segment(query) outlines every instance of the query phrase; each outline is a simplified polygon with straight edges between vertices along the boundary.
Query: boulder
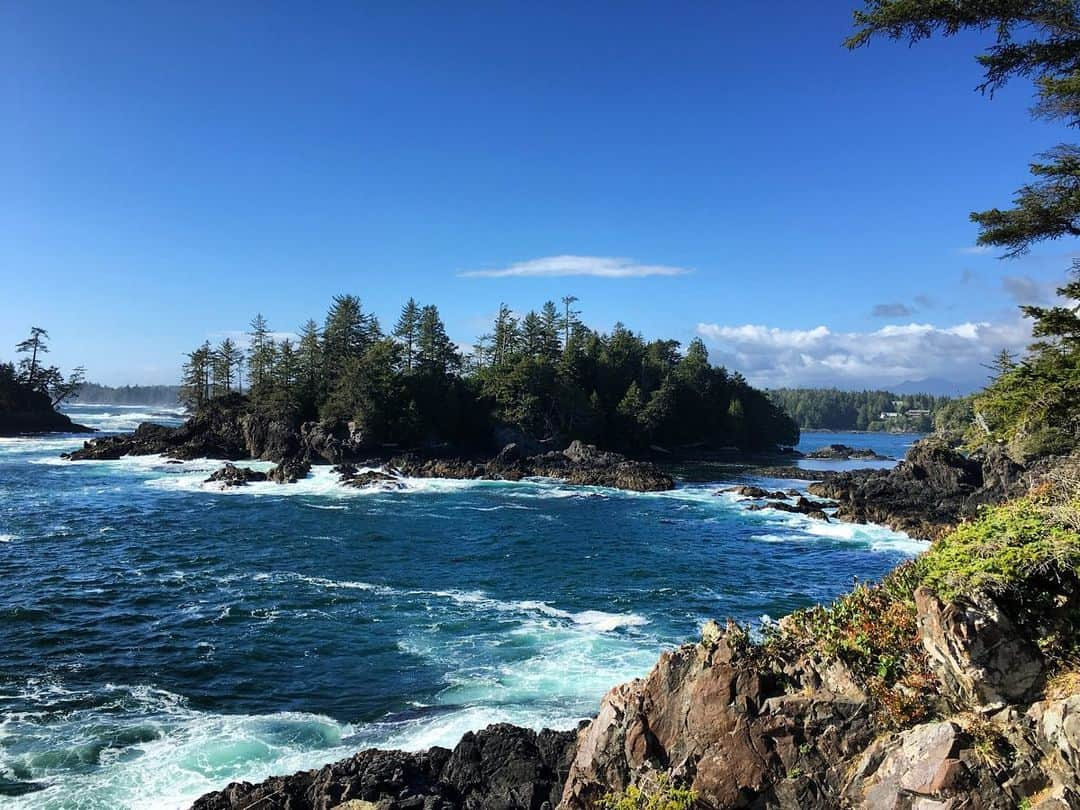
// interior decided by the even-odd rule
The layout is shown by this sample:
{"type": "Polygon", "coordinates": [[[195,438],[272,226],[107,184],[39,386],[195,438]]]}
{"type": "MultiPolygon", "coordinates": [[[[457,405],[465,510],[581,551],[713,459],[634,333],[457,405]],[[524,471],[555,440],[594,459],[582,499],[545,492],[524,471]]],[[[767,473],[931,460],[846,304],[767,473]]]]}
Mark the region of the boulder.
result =
{"type": "Polygon", "coordinates": [[[887,458],[868,448],[857,448],[841,444],[830,444],[807,453],[805,457],[812,459],[845,460],[886,460],[887,458]]]}
{"type": "Polygon", "coordinates": [[[220,482],[223,486],[228,487],[244,486],[251,482],[261,482],[269,479],[266,473],[258,471],[245,467],[239,467],[227,462],[223,467],[211,474],[204,483],[220,482]]]}
{"type": "Polygon", "coordinates": [[[1045,662],[1037,646],[1025,637],[994,601],[984,596],[975,601],[944,603],[929,589],[922,587],[914,592],[922,644],[946,691],[946,696],[954,706],[975,707],[983,711],[994,711],[1014,703],[1030,702],[1040,691],[1045,673],[1045,662]]]}
{"type": "Polygon", "coordinates": [[[295,483],[300,479],[305,478],[310,471],[311,465],[305,458],[285,458],[267,474],[268,480],[281,484],[288,483],[295,483]]]}
{"type": "Polygon", "coordinates": [[[624,457],[619,454],[600,450],[594,445],[587,444],[579,440],[574,440],[562,453],[572,464],[589,467],[597,467],[614,465],[624,461],[624,457]]]}

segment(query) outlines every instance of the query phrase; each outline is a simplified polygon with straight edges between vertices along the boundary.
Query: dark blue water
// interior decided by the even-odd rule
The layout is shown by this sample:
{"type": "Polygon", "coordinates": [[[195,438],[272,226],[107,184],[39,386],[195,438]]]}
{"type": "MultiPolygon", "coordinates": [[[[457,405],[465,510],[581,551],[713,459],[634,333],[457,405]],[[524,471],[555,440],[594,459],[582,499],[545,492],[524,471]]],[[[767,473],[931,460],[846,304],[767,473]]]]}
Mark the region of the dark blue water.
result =
{"type": "MultiPolygon", "coordinates": [[[[79,438],[0,440],[0,660],[0,779],[45,785],[47,789],[16,798],[0,796],[0,805],[21,808],[179,808],[201,793],[230,782],[312,767],[370,745],[412,748],[453,744],[464,731],[502,720],[533,726],[568,727],[594,711],[607,688],[648,671],[660,650],[694,637],[707,617],[754,621],[834,596],[859,578],[877,578],[920,544],[881,528],[821,523],[777,512],[746,513],[734,497],[716,492],[732,482],[686,485],[671,493],[644,495],[556,484],[414,481],[402,492],[359,492],[338,487],[326,468],[294,486],[260,484],[226,494],[201,483],[216,462],[171,464],[157,457],[68,464],[56,457],[79,438]]],[[[132,409],[80,407],[76,419],[119,430],[147,416],[132,409]]],[[[870,443],[829,433],[849,445],[870,443]]]]}

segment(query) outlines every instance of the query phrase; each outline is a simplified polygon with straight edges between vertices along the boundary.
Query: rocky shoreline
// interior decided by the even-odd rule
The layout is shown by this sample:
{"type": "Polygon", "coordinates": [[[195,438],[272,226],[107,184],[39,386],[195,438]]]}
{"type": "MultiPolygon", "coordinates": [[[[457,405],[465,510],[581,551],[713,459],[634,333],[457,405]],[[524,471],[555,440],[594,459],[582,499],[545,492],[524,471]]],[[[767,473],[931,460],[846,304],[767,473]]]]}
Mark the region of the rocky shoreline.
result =
{"type": "Polygon", "coordinates": [[[966,518],[974,517],[981,506],[998,503],[1024,493],[1039,480],[1045,469],[1045,463],[1024,467],[1011,460],[1002,448],[991,447],[967,457],[937,439],[928,439],[915,444],[901,463],[888,470],[866,470],[838,473],[809,485],[810,494],[837,502],[836,517],[841,520],[860,523],[876,523],[923,538],[936,539],[966,518]]]}
{"type": "Polygon", "coordinates": [[[342,422],[308,422],[296,425],[284,420],[248,412],[238,397],[206,408],[176,429],[145,422],[130,434],[101,437],[85,442],[83,447],[63,456],[71,461],[115,460],[125,456],[160,455],[179,460],[206,458],[234,461],[256,459],[276,462],[277,466],[266,474],[233,465],[224,467],[209,479],[231,487],[262,479],[289,484],[306,476],[313,465],[334,465],[343,483],[357,487],[386,485],[387,476],[357,475],[359,468],[384,468],[390,477],[451,478],[518,481],[530,477],[557,478],[576,485],[601,486],[645,492],[673,490],[674,479],[651,462],[632,459],[575,440],[559,451],[528,442],[509,442],[493,455],[464,454],[445,446],[403,453],[397,448],[373,447],[366,443],[353,424],[342,422]]]}
{"type": "Polygon", "coordinates": [[[937,717],[902,729],[883,725],[867,683],[839,659],[807,654],[769,661],[749,650],[740,628],[706,624],[701,641],[664,654],[647,677],[611,689],[594,719],[573,732],[533,731],[500,724],[465,736],[453,751],[437,748],[417,753],[371,750],[323,768],[254,784],[236,783],[196,800],[192,810],[465,810],[590,810],[605,796],[660,777],[677,779],[693,790],[701,808],[773,808],[809,810],[855,807],[876,810],[1004,810],[1017,807],[1065,810],[1080,803],[1080,694],[1054,694],[1046,685],[1047,663],[1002,607],[990,600],[943,603],[924,588],[915,593],[921,644],[940,692],[931,696],[937,717]],[[1018,796],[1039,798],[1020,806],[1018,796]]]}
{"type": "MultiPolygon", "coordinates": [[[[1051,666],[1009,604],[983,596],[945,601],[923,586],[914,592],[915,654],[924,662],[926,686],[906,697],[902,686],[888,698],[842,658],[806,649],[762,647],[749,643],[742,627],[706,624],[701,641],[664,653],[647,677],[614,687],[602,701],[597,716],[574,732],[535,732],[498,725],[466,736],[453,752],[437,748],[421,753],[367,751],[325,768],[252,784],[240,783],[200,798],[193,810],[237,810],[254,807],[287,810],[508,810],[588,810],[614,792],[672,780],[693,790],[697,807],[814,810],[849,807],[895,810],[958,810],[962,808],[1066,810],[1080,805],[1080,692],[1051,678],[1051,666]],[[893,724],[882,720],[881,708],[890,700],[921,700],[926,719],[893,724]]],[[[894,470],[841,473],[810,486],[817,496],[830,498],[840,519],[882,522],[921,536],[938,536],[979,508],[1023,493],[1045,473],[1045,467],[1021,468],[993,448],[968,458],[931,439],[916,445],[894,470]]],[[[780,503],[805,514],[828,505],[787,492],[742,486],[728,491],[771,508],[780,503]]],[[[1080,594],[1070,587],[1062,592],[1055,615],[1068,616],[1080,609],[1080,594]]]]}

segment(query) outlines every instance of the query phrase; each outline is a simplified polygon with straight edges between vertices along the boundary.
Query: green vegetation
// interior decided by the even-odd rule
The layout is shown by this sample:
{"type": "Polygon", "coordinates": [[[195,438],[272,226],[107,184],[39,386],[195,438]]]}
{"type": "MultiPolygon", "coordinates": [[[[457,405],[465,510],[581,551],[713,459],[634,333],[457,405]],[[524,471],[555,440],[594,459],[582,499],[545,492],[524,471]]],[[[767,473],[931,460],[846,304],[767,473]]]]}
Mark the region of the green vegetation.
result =
{"type": "Polygon", "coordinates": [[[620,793],[608,794],[596,804],[602,810],[691,810],[696,801],[696,796],[692,791],[674,786],[667,775],[659,774],[643,787],[630,786],[620,793]]]}
{"type": "Polygon", "coordinates": [[[798,442],[798,430],[793,421],[762,392],[750,386],[739,374],[710,365],[704,343],[694,339],[683,353],[677,340],[646,340],[619,323],[606,335],[584,327],[572,305],[577,299],[565,297],[561,311],[553,302],[519,317],[503,304],[490,331],[465,357],[450,339],[436,307],[408,300],[389,335],[354,295],[335,296],[321,328],[312,320],[304,324],[298,341],[275,339],[265,318],[258,314],[250,325],[246,355],[227,339],[215,348],[205,343],[186,355],[182,400],[196,410],[215,397],[247,390],[252,408],[271,410],[298,420],[329,418],[355,421],[371,440],[379,443],[485,445],[500,425],[526,437],[581,439],[615,449],[638,452],[653,444],[675,449],[683,445],[764,449],[798,442]]]}
{"type": "Polygon", "coordinates": [[[1080,442],[1080,316],[1076,313],[1080,300],[1080,263],[1073,267],[1071,280],[1058,290],[1059,295],[1071,304],[1051,307],[1026,306],[1021,309],[1034,321],[1033,334],[1037,339],[1023,359],[1016,360],[1004,351],[996,362],[994,379],[986,389],[974,397],[973,407],[979,421],[968,431],[969,444],[977,446],[986,440],[986,434],[1006,443],[1011,456],[1022,462],[1046,455],[1068,452],[1080,442]]]}
{"type": "Polygon", "coordinates": [[[1080,476],[1076,466],[1062,466],[1052,483],[1026,497],[985,509],[978,518],[961,526],[939,541],[921,557],[900,566],[875,585],[860,584],[828,606],[815,606],[792,614],[768,632],[760,649],[749,651],[772,660],[791,660],[798,655],[814,655],[826,660],[840,660],[875,699],[881,720],[897,728],[920,722],[933,712],[933,679],[918,637],[914,591],[925,585],[944,600],[975,600],[988,595],[1000,604],[1028,637],[1035,639],[1049,662],[1066,673],[1074,667],[1080,654],[1080,611],[1064,607],[1080,589],[1080,476]]]}
{"type": "Polygon", "coordinates": [[[838,389],[785,388],[769,390],[769,396],[793,417],[801,429],[856,430],[904,432],[928,432],[933,428],[935,414],[951,401],[947,398],[925,394],[901,395],[882,390],[843,391],[838,389]]]}

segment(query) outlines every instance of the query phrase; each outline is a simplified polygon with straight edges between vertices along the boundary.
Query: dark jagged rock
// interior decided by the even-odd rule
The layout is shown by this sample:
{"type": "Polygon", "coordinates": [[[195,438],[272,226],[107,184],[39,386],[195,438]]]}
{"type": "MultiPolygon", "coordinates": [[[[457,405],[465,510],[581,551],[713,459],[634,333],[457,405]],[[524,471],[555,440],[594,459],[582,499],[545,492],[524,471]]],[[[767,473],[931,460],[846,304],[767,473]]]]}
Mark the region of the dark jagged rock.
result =
{"type": "Polygon", "coordinates": [[[339,480],[343,485],[359,489],[375,488],[384,489],[401,489],[405,487],[404,482],[396,475],[378,470],[367,470],[361,471],[353,465],[341,465],[333,469],[339,474],[339,480]]]}
{"type": "Polygon", "coordinates": [[[259,810],[330,810],[337,807],[390,810],[536,810],[557,805],[573,751],[577,732],[532,731],[501,723],[464,736],[452,752],[441,747],[418,753],[370,750],[317,770],[271,779],[257,785],[233,783],[222,791],[205,795],[194,803],[192,810],[241,810],[258,806],[259,810]]]}
{"type": "Polygon", "coordinates": [[[982,505],[996,503],[1027,490],[1036,470],[1027,470],[1013,462],[997,447],[966,458],[939,439],[927,439],[915,444],[898,466],[886,471],[859,471],[839,474],[827,480],[811,484],[808,490],[815,495],[838,501],[837,517],[847,521],[880,523],[919,537],[936,538],[965,518],[974,516],[982,505]]]}
{"type": "Polygon", "coordinates": [[[772,509],[784,512],[802,514],[810,517],[828,522],[829,518],[823,509],[835,507],[835,503],[827,501],[813,501],[800,496],[794,504],[784,501],[770,500],[763,504],[759,503],[752,504],[747,507],[747,511],[758,511],[766,509],[772,509]]]}
{"type": "Polygon", "coordinates": [[[267,481],[268,474],[245,467],[238,467],[228,462],[220,469],[211,474],[204,483],[220,482],[227,487],[245,486],[249,483],[267,481]]]}
{"type": "Polygon", "coordinates": [[[362,433],[354,422],[346,422],[338,420],[326,420],[319,422],[306,422],[300,428],[301,440],[308,453],[312,458],[324,460],[332,465],[358,461],[370,450],[362,433]]]}
{"type": "Polygon", "coordinates": [[[311,463],[304,458],[293,457],[284,459],[268,473],[268,480],[281,484],[294,483],[307,476],[311,468],[311,463]]]}
{"type": "Polygon", "coordinates": [[[480,479],[517,481],[527,477],[543,477],[560,479],[575,485],[610,487],[638,491],[662,491],[674,488],[674,480],[650,462],[630,460],[619,454],[598,450],[593,446],[575,442],[565,451],[551,451],[523,458],[523,450],[516,446],[508,446],[493,459],[485,463],[469,459],[453,458],[424,459],[411,455],[396,457],[390,461],[390,466],[411,477],[433,477],[457,479],[480,479]]]}
{"type": "Polygon", "coordinates": [[[741,486],[729,488],[721,491],[727,493],[733,493],[745,497],[755,499],[765,499],[784,500],[789,497],[790,492],[772,491],[759,487],[750,485],[743,485],[741,486]]]}
{"type": "Polygon", "coordinates": [[[889,457],[883,456],[868,448],[856,448],[842,444],[831,444],[807,453],[805,457],[811,459],[848,460],[887,460],[889,457]]]}

